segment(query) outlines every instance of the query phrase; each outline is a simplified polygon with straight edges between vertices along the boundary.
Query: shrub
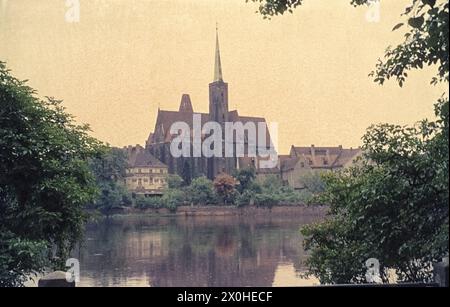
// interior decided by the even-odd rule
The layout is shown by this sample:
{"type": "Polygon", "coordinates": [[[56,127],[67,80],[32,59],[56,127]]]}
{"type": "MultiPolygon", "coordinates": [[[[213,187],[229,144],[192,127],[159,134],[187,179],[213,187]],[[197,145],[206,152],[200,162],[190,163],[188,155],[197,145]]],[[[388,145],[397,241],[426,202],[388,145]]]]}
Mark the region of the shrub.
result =
{"type": "Polygon", "coordinates": [[[162,200],[159,196],[151,197],[137,196],[135,200],[135,207],[141,209],[146,209],[150,208],[157,209],[164,207],[163,206],[162,200]]]}
{"type": "Polygon", "coordinates": [[[194,204],[198,204],[203,205],[212,204],[217,202],[217,197],[215,193],[213,183],[207,178],[202,176],[194,179],[191,184],[187,189],[189,201],[193,202],[194,204]]]}
{"type": "Polygon", "coordinates": [[[224,204],[231,204],[235,202],[236,194],[237,194],[236,187],[236,182],[234,178],[226,174],[219,174],[214,181],[214,187],[217,194],[220,197],[224,204]]]}
{"type": "Polygon", "coordinates": [[[270,208],[274,206],[279,204],[280,200],[280,198],[278,194],[272,193],[266,191],[260,194],[256,194],[255,204],[257,205],[257,206],[270,208]]]}
{"type": "Polygon", "coordinates": [[[177,207],[183,203],[185,199],[185,195],[183,191],[176,189],[168,189],[164,194],[161,199],[161,203],[162,203],[164,207],[168,208],[171,212],[175,212],[177,209],[177,207]]]}
{"type": "Polygon", "coordinates": [[[168,187],[171,189],[177,189],[182,187],[184,183],[183,179],[178,175],[176,174],[170,174],[167,179],[168,183],[168,187]]]}
{"type": "Polygon", "coordinates": [[[236,198],[236,202],[235,202],[238,207],[242,207],[248,205],[250,205],[256,198],[256,194],[254,191],[250,190],[244,190],[243,193],[238,193],[237,197],[236,198]]]}

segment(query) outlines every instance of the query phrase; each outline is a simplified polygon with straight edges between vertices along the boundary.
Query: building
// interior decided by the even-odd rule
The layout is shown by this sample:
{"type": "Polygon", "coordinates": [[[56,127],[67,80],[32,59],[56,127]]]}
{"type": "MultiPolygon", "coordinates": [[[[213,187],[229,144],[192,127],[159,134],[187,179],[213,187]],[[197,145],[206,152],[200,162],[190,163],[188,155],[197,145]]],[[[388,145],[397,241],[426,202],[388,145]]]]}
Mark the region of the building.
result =
{"type": "MultiPolygon", "coordinates": [[[[214,77],[213,82],[209,84],[209,113],[199,113],[195,112],[189,95],[183,93],[178,111],[171,111],[158,109],[157,119],[153,132],[150,134],[146,143],[146,149],[162,162],[168,166],[169,173],[180,175],[186,183],[190,183],[191,179],[203,175],[213,180],[216,175],[222,172],[230,174],[239,167],[239,160],[234,149],[234,155],[227,157],[223,154],[219,156],[207,157],[203,155],[195,157],[192,153],[192,146],[190,150],[191,155],[187,156],[175,157],[171,154],[170,148],[172,140],[178,135],[169,133],[171,126],[176,122],[183,122],[188,124],[191,131],[194,129],[193,116],[195,113],[200,119],[201,128],[207,122],[214,122],[219,123],[223,129],[226,123],[240,123],[244,124],[251,123],[258,127],[258,123],[264,123],[266,132],[265,144],[256,144],[258,153],[262,145],[266,150],[271,147],[271,141],[265,119],[261,117],[253,117],[240,115],[237,110],[229,110],[228,85],[223,79],[218,36],[216,31],[216,44],[214,77]]],[[[250,141],[248,135],[243,138],[245,152],[248,153],[248,148],[250,141]]],[[[233,148],[235,148],[238,142],[237,137],[233,137],[233,148]]],[[[222,139],[222,147],[225,148],[225,137],[223,134],[222,139]]],[[[201,135],[202,141],[209,135],[201,135]]],[[[257,136],[261,133],[257,128],[257,136]]],[[[238,144],[242,144],[242,139],[240,139],[238,144]]],[[[259,140],[253,140],[253,142],[259,142],[259,140]]]]}
{"type": "Polygon", "coordinates": [[[312,172],[319,173],[317,172],[331,171],[346,168],[352,165],[362,153],[361,148],[354,148],[346,149],[341,146],[335,147],[317,147],[313,145],[309,147],[304,147],[292,146],[289,155],[279,155],[279,168],[282,180],[290,186],[296,189],[301,189],[305,186],[301,183],[301,178],[305,175],[312,172]]]}
{"type": "Polygon", "coordinates": [[[129,191],[137,195],[151,196],[156,195],[162,195],[167,186],[168,168],[140,145],[130,146],[124,148],[128,158],[128,167],[126,168],[125,181],[125,185],[129,191]]]}

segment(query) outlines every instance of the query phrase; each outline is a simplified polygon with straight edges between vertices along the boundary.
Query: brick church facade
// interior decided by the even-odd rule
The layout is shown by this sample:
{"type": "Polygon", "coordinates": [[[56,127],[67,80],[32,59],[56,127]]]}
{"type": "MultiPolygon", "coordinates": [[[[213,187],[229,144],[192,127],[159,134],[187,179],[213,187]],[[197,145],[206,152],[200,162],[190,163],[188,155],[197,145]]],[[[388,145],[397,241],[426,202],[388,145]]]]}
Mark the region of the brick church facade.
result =
{"type": "MultiPolygon", "coordinates": [[[[174,157],[171,153],[170,147],[172,140],[177,136],[170,133],[170,128],[174,122],[186,122],[193,131],[193,115],[196,114],[201,118],[201,126],[207,122],[214,122],[219,123],[223,130],[226,122],[247,124],[246,123],[250,122],[254,123],[257,128],[259,123],[266,123],[266,119],[259,117],[255,117],[241,116],[237,110],[229,110],[228,89],[228,84],[223,79],[218,36],[216,32],[216,45],[214,78],[213,82],[209,84],[209,113],[199,113],[195,112],[189,95],[185,94],[182,95],[180,106],[178,111],[158,110],[157,118],[154,130],[150,134],[146,143],[146,149],[167,166],[170,174],[179,174],[188,184],[193,178],[204,175],[212,180],[218,174],[224,172],[230,174],[236,169],[243,166],[239,164],[246,160],[247,167],[249,159],[251,165],[258,169],[258,157],[253,157],[238,158],[234,149],[234,156],[230,157],[223,155],[219,157],[206,157],[202,155],[199,157],[193,157],[191,148],[191,156],[174,157]]],[[[270,136],[267,128],[265,128],[265,149],[269,148],[271,144],[270,136]]],[[[249,143],[248,134],[242,138],[244,143],[245,152],[247,152],[249,143]]],[[[222,148],[225,149],[225,137],[223,134],[222,139],[222,148]]],[[[237,137],[233,137],[233,147],[236,148],[237,137]]],[[[201,135],[202,140],[208,136],[201,135]]],[[[261,131],[256,131],[257,136],[261,131]]]]}

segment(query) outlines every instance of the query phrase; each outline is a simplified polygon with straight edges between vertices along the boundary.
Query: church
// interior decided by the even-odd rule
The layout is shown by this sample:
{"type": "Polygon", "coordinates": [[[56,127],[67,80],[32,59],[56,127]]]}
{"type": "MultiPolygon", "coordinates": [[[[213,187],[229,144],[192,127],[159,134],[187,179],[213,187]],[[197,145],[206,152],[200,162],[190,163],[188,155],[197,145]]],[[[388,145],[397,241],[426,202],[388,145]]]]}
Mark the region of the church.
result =
{"type": "MultiPolygon", "coordinates": [[[[205,176],[212,180],[220,173],[232,174],[236,169],[250,166],[258,169],[261,162],[258,158],[258,154],[254,156],[248,155],[249,144],[257,142],[257,153],[261,152],[259,146],[263,146],[267,151],[273,147],[265,118],[245,116],[240,115],[237,110],[229,110],[228,91],[228,84],[223,79],[218,34],[216,29],[216,45],[215,56],[214,79],[209,85],[209,113],[203,113],[195,112],[189,95],[183,93],[178,111],[162,110],[158,108],[156,123],[146,142],[146,149],[154,156],[167,166],[169,173],[180,175],[188,185],[194,177],[205,176]],[[245,125],[249,123],[257,127],[256,135],[260,135],[262,124],[266,127],[264,133],[264,143],[254,139],[246,133],[241,139],[234,135],[232,147],[236,148],[238,141],[244,144],[246,156],[237,155],[234,149],[234,156],[224,155],[208,157],[203,155],[199,156],[195,155],[175,157],[171,152],[171,143],[177,135],[170,132],[173,123],[185,122],[192,131],[194,125],[193,120],[194,113],[200,118],[202,128],[204,123],[211,122],[218,123],[221,127],[225,127],[226,123],[241,123],[245,125]]],[[[225,134],[221,137],[225,149],[225,134]]],[[[209,136],[201,134],[201,139],[207,138],[209,136]]]]}

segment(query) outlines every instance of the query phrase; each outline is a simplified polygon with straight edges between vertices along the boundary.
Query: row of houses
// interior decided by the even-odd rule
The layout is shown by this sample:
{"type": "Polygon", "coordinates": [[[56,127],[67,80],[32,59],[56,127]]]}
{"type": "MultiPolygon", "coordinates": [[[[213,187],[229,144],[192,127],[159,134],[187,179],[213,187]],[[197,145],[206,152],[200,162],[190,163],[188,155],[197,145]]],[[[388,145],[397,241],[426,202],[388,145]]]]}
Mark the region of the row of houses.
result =
{"type": "MultiPolygon", "coordinates": [[[[292,146],[288,155],[279,155],[277,166],[273,168],[260,168],[260,161],[248,157],[238,158],[238,169],[250,167],[254,168],[258,179],[262,180],[270,175],[276,176],[286,184],[297,190],[305,188],[302,179],[307,173],[317,173],[327,171],[332,171],[346,168],[354,164],[363,151],[359,148],[343,148],[342,146],[332,147],[317,147],[313,145],[306,147],[292,146]]],[[[168,179],[169,171],[168,166],[163,163],[153,156],[150,152],[140,145],[124,147],[128,158],[128,165],[124,182],[129,191],[138,194],[147,196],[162,195],[168,184],[168,179]]]]}

